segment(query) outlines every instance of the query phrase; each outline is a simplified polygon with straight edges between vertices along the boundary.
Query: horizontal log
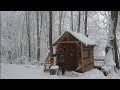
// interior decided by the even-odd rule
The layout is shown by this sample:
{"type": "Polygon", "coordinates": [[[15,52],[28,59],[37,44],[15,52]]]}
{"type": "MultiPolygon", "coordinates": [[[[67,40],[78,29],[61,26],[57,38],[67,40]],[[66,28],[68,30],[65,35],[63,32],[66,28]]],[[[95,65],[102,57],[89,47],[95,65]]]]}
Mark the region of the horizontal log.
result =
{"type": "Polygon", "coordinates": [[[88,57],[88,54],[83,54],[83,56],[82,54],[83,58],[88,57]]]}
{"type": "Polygon", "coordinates": [[[88,51],[93,52],[93,49],[83,48],[83,52],[84,52],[88,51]]]}
{"type": "Polygon", "coordinates": [[[92,64],[86,67],[83,67],[84,69],[83,68],[84,72],[90,70],[94,68],[94,64],[92,64]]]}
{"type": "Polygon", "coordinates": [[[92,62],[88,62],[90,63],[85,63],[87,64],[83,65],[84,68],[89,66],[90,65],[94,65],[94,63],[92,62]]]}
{"type": "Polygon", "coordinates": [[[90,52],[88,53],[93,53],[93,51],[89,50],[83,50],[83,53],[90,52]]]}
{"type": "Polygon", "coordinates": [[[84,56],[83,61],[91,59],[88,57],[89,56],[85,57],[84,56]]]}
{"type": "Polygon", "coordinates": [[[81,41],[63,41],[61,42],[56,42],[59,43],[77,43],[81,41]]]}
{"type": "Polygon", "coordinates": [[[88,50],[89,48],[83,46],[84,51],[85,50],[88,50]]]}
{"type": "MultiPolygon", "coordinates": [[[[89,57],[89,54],[83,54],[82,56],[84,57],[82,58],[89,57]]],[[[93,58],[94,57],[93,54],[90,54],[90,58],[93,58]]]]}
{"type": "Polygon", "coordinates": [[[87,59],[83,59],[83,62],[95,61],[94,60],[93,58],[89,59],[91,58],[85,58],[87,59]]]}
{"type": "Polygon", "coordinates": [[[81,53],[84,55],[86,55],[88,54],[88,51],[86,52],[81,53]]]}
{"type": "Polygon", "coordinates": [[[83,66],[86,66],[92,63],[94,63],[94,61],[83,61],[82,65],[83,63],[83,66]]]}
{"type": "Polygon", "coordinates": [[[87,58],[82,60],[84,61],[83,62],[95,61],[94,60],[93,58],[87,58]]]}

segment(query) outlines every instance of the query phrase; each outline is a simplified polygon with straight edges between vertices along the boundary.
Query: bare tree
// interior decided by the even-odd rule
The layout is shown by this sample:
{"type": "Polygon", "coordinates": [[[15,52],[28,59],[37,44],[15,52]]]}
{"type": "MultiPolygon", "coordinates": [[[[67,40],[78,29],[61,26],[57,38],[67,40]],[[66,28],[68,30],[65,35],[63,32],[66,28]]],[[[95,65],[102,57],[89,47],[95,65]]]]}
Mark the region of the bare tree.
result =
{"type": "Polygon", "coordinates": [[[67,12],[65,11],[64,10],[63,21],[63,27],[64,29],[65,21],[65,17],[67,12]]]}
{"type": "Polygon", "coordinates": [[[61,35],[62,22],[62,19],[63,11],[59,11],[59,35],[61,35]]]}
{"type": "Polygon", "coordinates": [[[1,31],[1,10],[0,12],[0,33],[1,31]]]}
{"type": "Polygon", "coordinates": [[[119,69],[120,67],[119,66],[118,53],[118,48],[116,38],[116,30],[118,18],[118,11],[111,11],[111,17],[113,25],[113,32],[114,38],[111,42],[113,45],[112,44],[114,52],[114,57],[116,65],[116,68],[119,69]]]}
{"type": "MultiPolygon", "coordinates": [[[[1,11],[0,11],[0,35],[1,35],[1,11]]],[[[0,55],[1,55],[1,47],[0,47],[0,55]]],[[[1,36],[0,36],[0,41],[1,41],[1,36]]],[[[0,43],[0,44],[2,44],[0,43]]],[[[0,45],[0,46],[2,46],[0,45]]],[[[1,62],[1,61],[0,62],[1,62]]]]}
{"type": "Polygon", "coordinates": [[[30,11],[25,11],[26,15],[26,25],[28,38],[28,46],[29,58],[29,62],[31,59],[31,54],[30,41],[30,11]]]}
{"type": "Polygon", "coordinates": [[[50,51],[50,55],[54,55],[53,54],[52,41],[52,11],[49,11],[49,41],[50,51]]]}
{"type": "Polygon", "coordinates": [[[110,20],[109,18],[110,22],[110,23],[109,27],[110,25],[108,39],[107,44],[105,49],[106,51],[106,55],[104,59],[105,61],[105,66],[110,67],[112,68],[109,68],[109,72],[112,70],[114,70],[115,65],[118,70],[119,68],[118,54],[117,49],[118,49],[116,39],[116,31],[118,16],[118,11],[111,11],[110,14],[110,20]]]}
{"type": "Polygon", "coordinates": [[[36,11],[36,17],[37,29],[37,45],[38,49],[37,54],[37,59],[39,62],[40,58],[40,36],[39,23],[39,11],[36,11]]]}
{"type": "Polygon", "coordinates": [[[81,16],[81,12],[79,10],[78,15],[78,29],[77,31],[79,34],[80,30],[80,26],[81,16]]]}
{"type": "Polygon", "coordinates": [[[71,11],[71,29],[73,32],[74,28],[72,27],[74,27],[73,23],[74,25],[73,20],[73,11],[71,11]]]}
{"type": "Polygon", "coordinates": [[[85,35],[87,35],[87,16],[88,12],[86,10],[85,12],[85,35]]]}

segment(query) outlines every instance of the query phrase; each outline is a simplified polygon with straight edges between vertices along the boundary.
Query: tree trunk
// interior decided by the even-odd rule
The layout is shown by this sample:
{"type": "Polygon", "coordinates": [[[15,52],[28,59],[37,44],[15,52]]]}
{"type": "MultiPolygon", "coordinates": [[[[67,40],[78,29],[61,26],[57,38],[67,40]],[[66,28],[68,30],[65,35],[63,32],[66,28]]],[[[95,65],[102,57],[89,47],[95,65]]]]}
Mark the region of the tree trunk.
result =
{"type": "Polygon", "coordinates": [[[50,51],[50,55],[54,55],[53,54],[52,41],[52,11],[49,11],[49,41],[50,51]]]}
{"type": "Polygon", "coordinates": [[[77,31],[79,34],[80,30],[80,26],[81,16],[81,12],[79,10],[78,19],[78,29],[77,31]]]}
{"type": "Polygon", "coordinates": [[[111,17],[113,24],[113,34],[114,36],[113,43],[114,57],[116,65],[116,68],[119,69],[119,64],[118,55],[118,51],[117,53],[118,48],[116,40],[116,30],[118,18],[118,11],[111,11],[111,17]]]}
{"type": "MultiPolygon", "coordinates": [[[[1,26],[2,28],[1,23],[1,10],[0,13],[0,36],[1,34],[1,26]]],[[[1,39],[1,38],[0,37],[0,39],[1,39]]]]}
{"type": "Polygon", "coordinates": [[[74,29],[73,26],[74,28],[73,23],[73,11],[71,11],[71,28],[72,32],[74,29]]]}
{"type": "MultiPolygon", "coordinates": [[[[2,28],[1,23],[1,10],[0,13],[0,36],[1,34],[1,26],[2,28]]],[[[1,37],[0,40],[1,42],[1,37]]],[[[1,55],[1,51],[0,53],[1,55]]]]}
{"type": "Polygon", "coordinates": [[[66,10],[65,12],[64,10],[63,21],[63,28],[64,30],[65,20],[66,10]]]}
{"type": "Polygon", "coordinates": [[[87,13],[89,12],[85,11],[85,34],[87,37],[87,13]]]}
{"type": "MultiPolygon", "coordinates": [[[[0,13],[0,34],[1,36],[1,26],[2,28],[1,23],[1,10],[0,13]]],[[[1,54],[1,46],[0,48],[0,56],[1,54]]],[[[0,41],[1,41],[1,37],[0,36],[0,41]]],[[[0,62],[1,62],[1,61],[0,60],[0,62]]],[[[1,68],[1,67],[0,66],[0,68],[1,68]]]]}
{"type": "Polygon", "coordinates": [[[59,11],[59,37],[61,34],[62,22],[62,17],[63,11],[59,11]]]}
{"type": "Polygon", "coordinates": [[[37,54],[37,59],[39,62],[40,58],[40,36],[39,23],[39,11],[36,11],[36,19],[37,23],[36,21],[37,25],[37,45],[38,49],[37,54]]]}
{"type": "Polygon", "coordinates": [[[26,25],[28,38],[28,48],[29,56],[28,54],[29,58],[29,62],[31,59],[31,55],[30,42],[30,11],[26,11],[26,25]]]}

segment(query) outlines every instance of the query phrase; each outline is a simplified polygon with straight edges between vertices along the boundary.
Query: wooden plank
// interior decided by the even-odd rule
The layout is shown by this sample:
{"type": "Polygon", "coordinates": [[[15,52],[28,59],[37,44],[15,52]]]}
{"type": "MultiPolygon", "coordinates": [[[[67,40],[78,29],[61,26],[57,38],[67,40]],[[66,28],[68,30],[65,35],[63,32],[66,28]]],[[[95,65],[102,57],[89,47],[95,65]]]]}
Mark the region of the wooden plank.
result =
{"type": "Polygon", "coordinates": [[[83,60],[83,61],[88,60],[94,60],[93,57],[89,56],[91,57],[86,56],[86,58],[84,55],[83,60]]]}
{"type": "Polygon", "coordinates": [[[88,57],[87,55],[87,57],[83,57],[83,61],[91,59],[88,57]]]}
{"type": "Polygon", "coordinates": [[[57,56],[58,52],[57,51],[58,46],[57,44],[55,48],[56,50],[56,58],[55,56],[56,60],[55,63],[57,63],[57,56]]]}
{"type": "Polygon", "coordinates": [[[90,62],[85,62],[83,67],[85,67],[90,66],[88,65],[95,63],[92,61],[88,61],[90,62]]]}
{"type": "Polygon", "coordinates": [[[90,70],[94,68],[94,64],[93,63],[91,64],[86,67],[84,67],[84,72],[90,70]]]}
{"type": "Polygon", "coordinates": [[[83,54],[83,58],[84,58],[89,56],[87,54],[83,54]]]}
{"type": "Polygon", "coordinates": [[[88,52],[88,49],[83,49],[83,52],[88,52]]]}
{"type": "Polygon", "coordinates": [[[88,51],[89,51],[93,52],[93,49],[85,48],[83,48],[83,52],[88,51]]]}
{"type": "Polygon", "coordinates": [[[83,62],[95,61],[93,59],[87,58],[82,60],[84,61],[83,62]]]}
{"type": "Polygon", "coordinates": [[[79,45],[77,41],[76,43],[81,49],[81,47],[80,43],[79,45]]]}
{"type": "Polygon", "coordinates": [[[81,69],[83,73],[83,53],[82,41],[81,43],[81,67],[82,69],[81,69]]]}
{"type": "Polygon", "coordinates": [[[88,62],[90,63],[86,63],[83,67],[85,68],[94,63],[92,62],[88,62]]]}
{"type": "Polygon", "coordinates": [[[67,36],[66,34],[67,38],[67,41],[69,41],[69,34],[67,33],[66,32],[67,36]]]}
{"type": "Polygon", "coordinates": [[[56,59],[56,64],[58,60],[58,48],[59,44],[57,44],[56,49],[56,54],[57,52],[56,59]]]}
{"type": "Polygon", "coordinates": [[[83,52],[83,55],[88,55],[88,50],[87,52],[83,52]]]}
{"type": "Polygon", "coordinates": [[[80,41],[63,41],[65,42],[61,41],[63,42],[56,42],[59,43],[76,43],[80,41]]]}

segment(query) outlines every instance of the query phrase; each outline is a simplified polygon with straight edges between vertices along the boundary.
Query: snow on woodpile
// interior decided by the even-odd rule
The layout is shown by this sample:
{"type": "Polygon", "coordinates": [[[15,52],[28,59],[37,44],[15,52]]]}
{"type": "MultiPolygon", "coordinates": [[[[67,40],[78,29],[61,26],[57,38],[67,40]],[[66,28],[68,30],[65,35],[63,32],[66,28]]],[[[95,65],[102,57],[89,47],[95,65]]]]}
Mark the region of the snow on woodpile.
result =
{"type": "Polygon", "coordinates": [[[104,61],[104,57],[106,56],[94,56],[94,60],[99,61],[104,61]]]}
{"type": "Polygon", "coordinates": [[[116,65],[114,61],[113,60],[113,55],[111,47],[104,59],[105,61],[105,66],[109,66],[107,67],[111,66],[114,67],[116,65]]]}
{"type": "Polygon", "coordinates": [[[60,67],[56,65],[53,66],[51,66],[50,69],[58,69],[60,67]]]}
{"type": "Polygon", "coordinates": [[[106,72],[106,75],[110,78],[117,79],[115,78],[120,78],[119,73],[116,67],[115,68],[116,64],[113,59],[113,55],[111,47],[108,52],[107,53],[107,54],[104,59],[105,60],[105,64],[106,65],[102,66],[102,70],[105,74],[106,72]]]}
{"type": "Polygon", "coordinates": [[[94,61],[94,66],[97,67],[102,67],[103,66],[105,62],[103,61],[94,61]]]}
{"type": "Polygon", "coordinates": [[[86,45],[86,46],[91,45],[97,45],[95,42],[88,37],[80,33],[75,32],[66,30],[66,31],[53,42],[53,44],[66,32],[70,33],[72,35],[77,39],[86,45]]]}

